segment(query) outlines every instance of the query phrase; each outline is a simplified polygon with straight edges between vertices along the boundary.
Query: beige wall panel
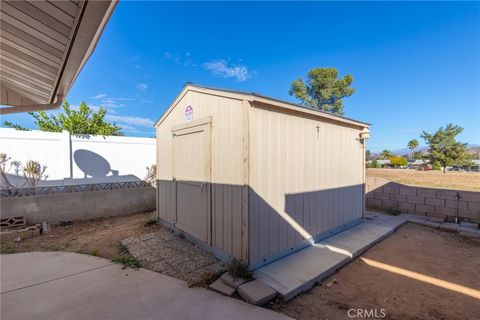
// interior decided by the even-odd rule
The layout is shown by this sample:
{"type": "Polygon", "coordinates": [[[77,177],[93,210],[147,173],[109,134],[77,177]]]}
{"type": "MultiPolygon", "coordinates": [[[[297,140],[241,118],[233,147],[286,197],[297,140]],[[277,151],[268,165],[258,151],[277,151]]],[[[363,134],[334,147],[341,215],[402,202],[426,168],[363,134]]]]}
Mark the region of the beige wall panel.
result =
{"type": "Polygon", "coordinates": [[[250,116],[250,186],[252,191],[250,195],[250,261],[255,262],[271,255],[289,250],[307,238],[324,233],[361,217],[362,213],[362,186],[363,182],[362,147],[358,139],[361,128],[342,125],[326,120],[289,113],[266,110],[259,106],[252,109],[250,116]]]}
{"type": "MultiPolygon", "coordinates": [[[[210,182],[212,182],[212,235],[212,246],[217,248],[238,259],[248,261],[248,225],[244,222],[248,220],[248,208],[243,208],[249,204],[246,202],[248,189],[244,187],[245,181],[245,167],[248,161],[244,161],[244,142],[245,138],[244,121],[249,108],[244,108],[242,100],[227,98],[214,95],[209,95],[191,90],[186,92],[178,101],[176,105],[157,127],[157,176],[159,182],[172,180],[174,173],[174,166],[180,165],[173,163],[172,127],[186,124],[185,115],[185,108],[189,105],[193,106],[194,113],[192,121],[211,117],[210,129],[211,175],[210,182]]],[[[175,197],[160,196],[158,205],[160,218],[172,222],[175,209],[173,204],[175,197]],[[161,201],[168,201],[164,206],[161,201]]],[[[192,173],[191,179],[187,176],[175,177],[179,180],[198,180],[192,173]]],[[[187,143],[176,148],[188,147],[187,143]]]]}
{"type": "Polygon", "coordinates": [[[193,106],[194,113],[193,120],[196,120],[212,116],[211,131],[211,143],[212,161],[211,166],[212,170],[211,179],[211,183],[218,183],[236,185],[243,185],[244,181],[243,176],[243,142],[242,101],[204,94],[192,91],[188,91],[177,104],[177,105],[157,128],[157,175],[158,179],[168,180],[173,178],[172,165],[172,134],[171,130],[173,126],[185,124],[185,108],[189,105],[193,106]]]}

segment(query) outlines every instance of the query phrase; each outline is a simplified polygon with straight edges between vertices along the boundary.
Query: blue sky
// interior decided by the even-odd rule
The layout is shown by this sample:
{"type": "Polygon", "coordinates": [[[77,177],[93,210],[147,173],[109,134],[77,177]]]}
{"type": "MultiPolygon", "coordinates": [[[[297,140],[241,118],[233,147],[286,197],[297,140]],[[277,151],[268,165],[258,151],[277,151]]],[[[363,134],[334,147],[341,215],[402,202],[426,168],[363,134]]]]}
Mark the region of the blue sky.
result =
{"type": "MultiPolygon", "coordinates": [[[[351,73],[354,77],[355,95],[344,100],[346,116],[371,123],[372,138],[369,142],[369,149],[376,151],[404,148],[409,139],[418,138],[422,130],[432,131],[451,122],[465,127],[459,140],[476,144],[480,143],[480,3],[438,3],[424,2],[384,3],[308,2],[300,3],[212,2],[208,3],[164,2],[134,2],[120,1],[95,51],[78,78],[68,97],[70,103],[77,106],[82,100],[93,106],[105,106],[109,111],[109,119],[124,127],[125,134],[132,136],[154,136],[153,124],[187,81],[219,87],[251,91],[294,102],[295,98],[288,95],[291,81],[306,74],[311,68],[332,66],[340,70],[341,75],[351,73]]],[[[28,115],[12,115],[1,118],[33,128],[33,123],[28,115]]]]}

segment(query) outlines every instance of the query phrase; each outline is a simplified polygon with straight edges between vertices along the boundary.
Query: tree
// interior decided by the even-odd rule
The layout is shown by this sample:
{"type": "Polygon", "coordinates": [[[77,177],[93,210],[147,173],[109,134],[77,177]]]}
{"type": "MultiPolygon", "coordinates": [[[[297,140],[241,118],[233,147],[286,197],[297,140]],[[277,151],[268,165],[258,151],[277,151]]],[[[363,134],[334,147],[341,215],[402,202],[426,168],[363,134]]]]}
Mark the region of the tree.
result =
{"type": "Polygon", "coordinates": [[[30,131],[30,129],[29,129],[17,124],[14,124],[8,121],[4,121],[3,125],[6,127],[16,129],[14,130],[26,131],[30,131]]]}
{"type": "Polygon", "coordinates": [[[311,108],[336,114],[343,115],[344,111],[343,98],[351,96],[356,90],[350,86],[353,81],[353,76],[349,74],[339,80],[338,75],[338,70],[330,67],[328,68],[316,68],[309,71],[305,82],[300,78],[292,82],[289,94],[292,95],[301,100],[302,104],[311,108]]]}
{"type": "Polygon", "coordinates": [[[395,168],[402,167],[402,166],[406,166],[407,164],[408,163],[406,158],[405,157],[397,156],[392,156],[389,158],[390,164],[391,166],[395,168]]]}
{"type": "Polygon", "coordinates": [[[411,159],[414,159],[415,151],[415,150],[418,146],[419,145],[418,140],[414,139],[413,139],[409,141],[407,145],[408,147],[411,151],[411,159]]]}
{"type": "Polygon", "coordinates": [[[419,151],[415,151],[413,155],[413,158],[416,159],[423,159],[421,160],[427,159],[426,155],[423,152],[419,151]]]}
{"type": "Polygon", "coordinates": [[[365,154],[366,160],[370,160],[371,158],[371,151],[370,150],[366,150],[365,154]]]}
{"type": "Polygon", "coordinates": [[[463,128],[459,126],[451,124],[447,124],[446,128],[440,127],[438,131],[432,134],[423,131],[421,136],[425,141],[428,146],[428,158],[430,159],[430,163],[435,164],[439,164],[442,168],[444,173],[446,173],[446,167],[454,165],[467,165],[471,162],[467,150],[468,152],[467,144],[456,141],[456,136],[462,132],[463,128]]]}
{"type": "Polygon", "coordinates": [[[380,157],[384,159],[388,159],[393,156],[394,156],[392,152],[386,149],[384,150],[380,153],[380,157]]]}
{"type": "Polygon", "coordinates": [[[104,120],[107,110],[101,106],[98,111],[94,111],[84,102],[82,102],[77,110],[72,109],[67,101],[64,101],[63,106],[63,112],[57,115],[48,115],[44,110],[37,113],[28,113],[35,118],[35,123],[41,131],[56,132],[61,132],[62,130],[66,130],[73,134],[86,134],[110,136],[122,136],[121,128],[114,123],[109,123],[104,120]]]}

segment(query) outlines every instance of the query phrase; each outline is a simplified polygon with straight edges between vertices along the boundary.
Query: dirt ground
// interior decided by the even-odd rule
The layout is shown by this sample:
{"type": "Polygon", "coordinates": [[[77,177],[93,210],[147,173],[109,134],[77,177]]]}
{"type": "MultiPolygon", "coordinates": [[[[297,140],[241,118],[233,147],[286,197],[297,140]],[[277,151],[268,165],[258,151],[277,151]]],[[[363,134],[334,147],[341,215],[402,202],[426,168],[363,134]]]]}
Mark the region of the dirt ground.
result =
{"type": "Polygon", "coordinates": [[[460,237],[456,235],[430,228],[407,223],[391,236],[367,251],[364,255],[356,259],[319,285],[293,299],[287,303],[278,302],[270,307],[298,319],[350,319],[347,313],[350,308],[377,310],[377,318],[381,318],[383,308],[387,319],[478,319],[480,312],[480,241],[460,237]],[[372,265],[371,261],[382,263],[381,267],[392,266],[398,268],[393,271],[406,270],[430,277],[430,282],[394,272],[389,268],[378,268],[378,264],[372,265]],[[463,294],[452,290],[451,286],[458,285],[463,294]],[[447,285],[450,290],[436,285],[447,285]],[[325,285],[334,283],[330,288],[325,285]],[[437,280],[446,281],[442,283],[437,280]]]}
{"type": "Polygon", "coordinates": [[[104,218],[81,222],[77,222],[67,226],[50,226],[50,230],[47,234],[23,240],[19,242],[9,241],[1,244],[1,253],[15,253],[37,251],[67,251],[93,255],[115,260],[120,258],[134,257],[141,267],[168,275],[186,281],[190,286],[206,285],[227,267],[224,263],[211,254],[165,228],[154,223],[153,213],[134,214],[122,217],[104,218]]]}
{"type": "Polygon", "coordinates": [[[159,225],[146,223],[152,215],[152,213],[142,213],[121,217],[103,218],[87,221],[74,223],[68,226],[50,226],[50,230],[47,234],[27,239],[20,242],[9,242],[1,243],[1,253],[11,253],[37,251],[66,251],[83,253],[113,259],[119,256],[119,245],[121,240],[131,237],[154,232],[160,229],[159,225]]]}
{"type": "Polygon", "coordinates": [[[366,170],[366,175],[369,177],[378,177],[399,183],[408,185],[429,187],[473,191],[480,191],[480,173],[476,172],[448,172],[444,174],[440,171],[421,171],[405,169],[373,169],[371,168],[366,170]]]}

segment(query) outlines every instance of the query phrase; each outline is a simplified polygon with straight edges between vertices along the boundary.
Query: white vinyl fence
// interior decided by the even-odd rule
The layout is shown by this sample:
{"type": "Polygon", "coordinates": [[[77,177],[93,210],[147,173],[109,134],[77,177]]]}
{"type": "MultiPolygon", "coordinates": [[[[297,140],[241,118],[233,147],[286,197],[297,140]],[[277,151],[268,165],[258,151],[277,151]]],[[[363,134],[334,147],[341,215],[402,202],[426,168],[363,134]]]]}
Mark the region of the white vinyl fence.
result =
{"type": "MultiPolygon", "coordinates": [[[[7,128],[0,128],[0,153],[5,153],[13,160],[21,161],[23,165],[29,160],[34,160],[47,166],[46,173],[48,177],[47,181],[42,182],[38,186],[55,186],[102,183],[123,182],[143,180],[147,172],[146,167],[155,164],[156,143],[154,138],[119,137],[114,136],[71,135],[66,131],[59,133],[36,131],[23,131],[7,128]]],[[[12,167],[7,176],[11,183],[18,187],[23,186],[25,181],[21,173],[16,175],[12,167]]]]}

